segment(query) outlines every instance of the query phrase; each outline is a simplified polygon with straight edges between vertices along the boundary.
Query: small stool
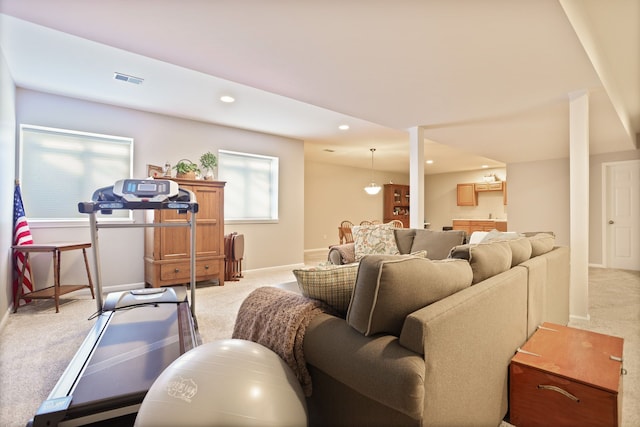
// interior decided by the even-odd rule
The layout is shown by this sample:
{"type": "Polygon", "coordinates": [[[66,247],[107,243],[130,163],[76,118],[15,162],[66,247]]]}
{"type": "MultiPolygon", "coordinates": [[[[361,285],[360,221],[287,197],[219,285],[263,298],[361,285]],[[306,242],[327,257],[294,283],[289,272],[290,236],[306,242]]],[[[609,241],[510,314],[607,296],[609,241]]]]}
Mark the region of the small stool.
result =
{"type": "MultiPolygon", "coordinates": [[[[56,313],[59,313],[59,296],[84,288],[89,288],[94,299],[95,297],[86,251],[86,249],[91,247],[91,243],[51,243],[45,244],[12,245],[12,249],[25,253],[25,261],[22,266],[20,274],[18,289],[14,298],[14,308],[13,313],[17,312],[19,301],[21,299],[55,299],[56,313]],[[26,265],[28,264],[29,256],[31,252],[51,252],[53,257],[54,285],[24,294],[22,285],[24,277],[26,265]],[[68,251],[82,249],[88,281],[88,285],[60,285],[60,264],[61,252],[68,251]]],[[[35,290],[35,280],[33,284],[35,290]]]]}

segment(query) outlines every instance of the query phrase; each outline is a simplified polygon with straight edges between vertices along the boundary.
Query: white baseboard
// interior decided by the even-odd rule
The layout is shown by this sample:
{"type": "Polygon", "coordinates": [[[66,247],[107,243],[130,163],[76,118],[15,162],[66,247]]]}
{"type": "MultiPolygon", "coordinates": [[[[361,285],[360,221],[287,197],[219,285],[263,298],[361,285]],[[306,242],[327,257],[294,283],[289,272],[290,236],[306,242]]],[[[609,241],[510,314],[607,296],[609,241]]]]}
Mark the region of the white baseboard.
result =
{"type": "Polygon", "coordinates": [[[260,268],[256,269],[246,270],[242,271],[245,273],[250,272],[264,272],[276,270],[281,270],[286,268],[290,268],[291,270],[299,268],[304,267],[304,263],[300,263],[296,264],[282,265],[277,266],[260,268]]]}
{"type": "Polygon", "coordinates": [[[317,248],[315,249],[305,249],[304,252],[305,254],[314,253],[319,253],[328,252],[329,249],[327,248],[317,248]]]}
{"type": "Polygon", "coordinates": [[[2,318],[0,321],[0,332],[3,330],[6,325],[8,321],[9,315],[12,313],[13,309],[13,304],[11,304],[8,308],[7,310],[2,317],[2,318]]]}
{"type": "Polygon", "coordinates": [[[590,315],[587,314],[587,316],[584,316],[570,315],[570,320],[583,321],[590,321],[590,315]]]}
{"type": "Polygon", "coordinates": [[[603,264],[594,264],[590,263],[589,262],[588,267],[598,268],[602,268],[600,269],[608,268],[603,264]]]}

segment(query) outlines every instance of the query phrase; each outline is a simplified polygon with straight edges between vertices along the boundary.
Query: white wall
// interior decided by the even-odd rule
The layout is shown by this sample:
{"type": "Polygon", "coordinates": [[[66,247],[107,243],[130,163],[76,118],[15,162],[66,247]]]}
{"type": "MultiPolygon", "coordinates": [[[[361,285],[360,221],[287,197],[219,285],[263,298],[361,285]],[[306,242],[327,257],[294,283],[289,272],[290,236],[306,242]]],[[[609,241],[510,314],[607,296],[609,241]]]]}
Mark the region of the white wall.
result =
{"type": "MultiPolygon", "coordinates": [[[[338,244],[338,227],[341,221],[348,220],[357,225],[364,220],[383,220],[383,191],[376,195],[372,196],[366,194],[363,188],[371,182],[371,169],[347,167],[308,161],[305,164],[304,183],[304,200],[305,212],[304,225],[305,235],[304,244],[305,250],[324,249],[331,245],[338,244]]],[[[398,184],[408,184],[409,174],[397,174],[375,171],[374,180],[380,185],[391,182],[398,184]]]]}
{"type": "Polygon", "coordinates": [[[5,283],[4,290],[0,291],[0,326],[11,303],[12,295],[12,255],[11,246],[13,238],[13,199],[15,167],[15,87],[5,59],[0,49],[0,176],[0,281],[5,283]]]}
{"type": "MultiPolygon", "coordinates": [[[[145,177],[147,164],[163,165],[168,159],[173,166],[179,159],[188,158],[197,162],[202,153],[222,149],[276,156],[280,157],[280,221],[276,224],[258,224],[225,226],[225,233],[235,231],[245,234],[245,249],[244,270],[280,265],[298,264],[303,262],[304,182],[300,179],[304,174],[304,162],[303,142],[292,139],[221,126],[64,97],[23,89],[17,89],[17,123],[46,126],[134,138],[134,177],[145,177]]],[[[104,287],[143,282],[143,229],[104,229],[99,232],[104,287]]],[[[90,240],[88,226],[67,228],[38,228],[35,224],[31,226],[35,241],[78,240],[90,240]]],[[[82,280],[82,259],[69,255],[69,259],[63,259],[63,270],[67,264],[66,278],[82,280]]],[[[38,266],[35,277],[47,275],[47,260],[35,261],[38,266]]],[[[142,218],[142,212],[137,212],[135,217],[142,218]]]]}
{"type": "Polygon", "coordinates": [[[570,232],[569,227],[570,216],[569,205],[569,159],[565,158],[552,160],[516,163],[507,165],[508,187],[509,229],[520,232],[535,231],[551,231],[555,233],[557,245],[569,245],[570,232]]]}

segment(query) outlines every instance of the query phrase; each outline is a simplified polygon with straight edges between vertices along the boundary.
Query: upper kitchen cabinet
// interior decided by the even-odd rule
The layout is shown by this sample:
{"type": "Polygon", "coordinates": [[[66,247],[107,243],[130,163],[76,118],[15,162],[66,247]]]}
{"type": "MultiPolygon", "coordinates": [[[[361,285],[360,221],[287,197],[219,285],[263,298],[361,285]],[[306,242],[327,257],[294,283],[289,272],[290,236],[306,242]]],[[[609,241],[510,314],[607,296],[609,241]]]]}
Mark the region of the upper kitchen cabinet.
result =
{"type": "Polygon", "coordinates": [[[478,197],[479,193],[493,191],[501,191],[503,194],[503,204],[507,205],[506,190],[507,181],[498,181],[494,182],[468,183],[457,184],[457,206],[476,206],[478,203],[478,197]]]}
{"type": "Polygon", "coordinates": [[[457,184],[457,206],[477,206],[477,194],[474,183],[464,183],[462,184],[457,184]]]}

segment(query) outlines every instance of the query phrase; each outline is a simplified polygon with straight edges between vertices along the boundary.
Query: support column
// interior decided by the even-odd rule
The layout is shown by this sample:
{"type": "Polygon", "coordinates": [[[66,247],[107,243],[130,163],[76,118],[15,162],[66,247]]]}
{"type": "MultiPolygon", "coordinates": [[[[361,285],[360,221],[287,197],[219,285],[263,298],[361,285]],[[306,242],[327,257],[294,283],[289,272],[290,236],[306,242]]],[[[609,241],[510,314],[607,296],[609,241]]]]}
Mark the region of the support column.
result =
{"type": "Polygon", "coordinates": [[[424,198],[425,200],[424,190],[424,129],[420,127],[414,127],[409,129],[410,143],[410,217],[410,228],[423,228],[425,216],[424,213],[424,198]]]}
{"type": "Polygon", "coordinates": [[[589,93],[585,90],[569,93],[570,103],[570,125],[569,129],[570,149],[570,296],[570,316],[589,320],[588,306],[589,302],[588,295],[589,213],[589,93]]]}

